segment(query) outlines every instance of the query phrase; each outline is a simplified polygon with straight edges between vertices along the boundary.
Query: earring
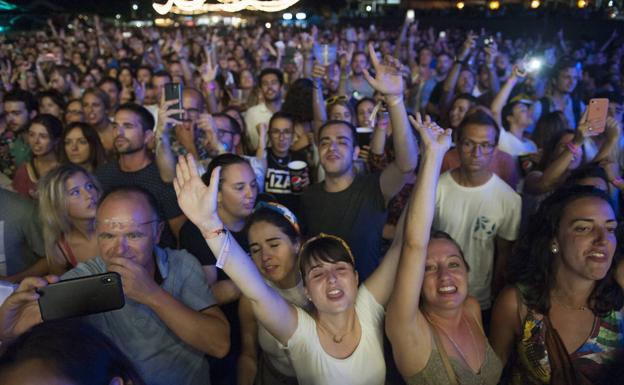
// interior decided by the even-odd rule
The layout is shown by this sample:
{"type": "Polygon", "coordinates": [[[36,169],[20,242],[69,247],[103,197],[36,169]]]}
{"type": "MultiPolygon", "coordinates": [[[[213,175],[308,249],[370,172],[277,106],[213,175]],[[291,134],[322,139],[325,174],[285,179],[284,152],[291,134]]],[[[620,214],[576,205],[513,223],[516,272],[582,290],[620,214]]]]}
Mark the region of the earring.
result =
{"type": "Polygon", "coordinates": [[[554,243],[551,247],[551,251],[553,254],[557,254],[559,250],[558,249],[558,248],[554,243]]]}

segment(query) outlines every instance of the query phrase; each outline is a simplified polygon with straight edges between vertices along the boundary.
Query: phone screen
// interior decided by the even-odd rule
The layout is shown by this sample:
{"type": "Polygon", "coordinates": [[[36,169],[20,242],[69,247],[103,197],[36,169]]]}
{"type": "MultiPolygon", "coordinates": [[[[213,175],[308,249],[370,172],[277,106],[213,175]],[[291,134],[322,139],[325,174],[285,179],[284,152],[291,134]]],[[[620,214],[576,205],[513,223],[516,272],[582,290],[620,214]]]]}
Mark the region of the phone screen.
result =
{"type": "MultiPolygon", "coordinates": [[[[174,104],[167,109],[183,109],[182,102],[182,85],[179,83],[167,83],[164,87],[165,97],[165,101],[178,100],[178,103],[174,104]]],[[[183,119],[183,114],[176,114],[171,117],[182,122],[183,119]]]]}
{"type": "Polygon", "coordinates": [[[603,98],[598,98],[589,100],[587,119],[590,129],[590,135],[597,135],[604,132],[606,124],[609,103],[609,99],[603,98]]]}

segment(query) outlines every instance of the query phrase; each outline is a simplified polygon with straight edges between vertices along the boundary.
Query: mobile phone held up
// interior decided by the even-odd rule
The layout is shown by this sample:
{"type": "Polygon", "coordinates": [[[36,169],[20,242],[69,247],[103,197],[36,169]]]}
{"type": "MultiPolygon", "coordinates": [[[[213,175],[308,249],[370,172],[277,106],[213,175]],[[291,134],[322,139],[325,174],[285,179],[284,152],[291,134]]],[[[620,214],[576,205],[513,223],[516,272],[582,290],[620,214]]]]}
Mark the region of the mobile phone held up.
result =
{"type": "MultiPolygon", "coordinates": [[[[183,109],[182,102],[182,98],[183,86],[179,83],[166,83],[164,87],[165,97],[165,101],[178,100],[178,102],[167,109],[176,109],[181,110],[183,109]]],[[[182,122],[183,118],[184,118],[182,113],[172,115],[172,118],[182,122]]]]}
{"type": "Polygon", "coordinates": [[[593,136],[603,133],[605,129],[608,111],[609,99],[605,98],[596,98],[594,99],[590,99],[588,107],[587,120],[589,124],[590,131],[589,134],[593,136]]]}
{"type": "Polygon", "coordinates": [[[45,321],[64,319],[89,315],[119,309],[125,305],[125,299],[122,286],[121,277],[116,273],[109,273],[100,274],[61,281],[36,290],[40,296],[38,300],[42,318],[45,321]]]}

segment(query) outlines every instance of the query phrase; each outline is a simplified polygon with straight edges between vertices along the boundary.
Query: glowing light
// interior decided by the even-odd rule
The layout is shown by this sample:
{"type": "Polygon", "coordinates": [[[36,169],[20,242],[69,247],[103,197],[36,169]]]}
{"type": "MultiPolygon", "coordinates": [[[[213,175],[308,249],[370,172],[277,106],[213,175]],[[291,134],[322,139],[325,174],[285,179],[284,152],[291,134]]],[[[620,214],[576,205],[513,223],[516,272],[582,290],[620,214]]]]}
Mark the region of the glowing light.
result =
{"type": "Polygon", "coordinates": [[[534,9],[538,8],[540,5],[540,1],[536,0],[532,0],[534,1],[531,1],[530,7],[534,9]]]}
{"type": "Polygon", "coordinates": [[[608,7],[612,7],[614,3],[613,4],[613,0],[610,0],[608,3],[608,7]]]}
{"type": "Polygon", "coordinates": [[[206,3],[206,0],[167,0],[166,4],[158,3],[153,3],[152,6],[159,14],[164,15],[169,12],[181,14],[197,14],[211,12],[239,12],[246,9],[254,11],[275,12],[281,11],[297,3],[300,0],[217,0],[219,3],[206,3]]]}
{"type": "Polygon", "coordinates": [[[121,15],[119,14],[118,14],[114,17],[118,20],[121,19],[121,15]]]}
{"type": "Polygon", "coordinates": [[[297,12],[295,16],[297,20],[305,20],[307,16],[306,13],[300,12],[298,14],[297,12]]]}
{"type": "Polygon", "coordinates": [[[462,1],[458,1],[456,5],[459,10],[461,10],[465,7],[465,3],[462,1]]]}
{"type": "Polygon", "coordinates": [[[500,7],[500,2],[495,0],[489,2],[489,8],[492,10],[498,10],[500,7]]]}
{"type": "Polygon", "coordinates": [[[585,8],[588,4],[586,0],[579,0],[577,3],[578,8],[585,8]]]}
{"type": "Polygon", "coordinates": [[[265,28],[270,29],[271,27],[271,23],[267,22],[266,24],[265,22],[265,28]]]}
{"type": "Polygon", "coordinates": [[[367,5],[365,8],[367,12],[371,12],[372,11],[372,7],[371,5],[367,5]]]}
{"type": "Polygon", "coordinates": [[[283,15],[283,19],[286,20],[292,20],[293,16],[292,13],[284,13],[283,15]]]}
{"type": "Polygon", "coordinates": [[[138,10],[138,5],[137,4],[133,4],[132,7],[132,8],[134,11],[138,10]]]}

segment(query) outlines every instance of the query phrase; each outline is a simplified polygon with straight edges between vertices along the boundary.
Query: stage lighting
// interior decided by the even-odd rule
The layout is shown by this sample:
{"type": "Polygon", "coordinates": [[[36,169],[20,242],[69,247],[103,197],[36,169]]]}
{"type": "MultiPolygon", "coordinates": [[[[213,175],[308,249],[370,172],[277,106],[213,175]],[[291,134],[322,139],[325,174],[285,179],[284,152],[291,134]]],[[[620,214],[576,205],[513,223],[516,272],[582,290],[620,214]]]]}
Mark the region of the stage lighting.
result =
{"type": "Polygon", "coordinates": [[[459,10],[461,10],[465,7],[465,3],[462,1],[458,1],[456,5],[459,10]]]}
{"type": "Polygon", "coordinates": [[[577,3],[578,8],[585,8],[588,4],[586,0],[579,0],[577,3]]]}
{"type": "Polygon", "coordinates": [[[531,1],[530,6],[533,9],[535,9],[539,7],[540,5],[540,1],[536,0],[532,0],[534,1],[531,1]]]}
{"type": "Polygon", "coordinates": [[[500,2],[495,0],[489,2],[489,8],[492,10],[498,10],[500,7],[500,2]]]}
{"type": "Polygon", "coordinates": [[[370,12],[372,11],[372,7],[371,5],[367,5],[365,8],[366,10],[366,12],[370,12]]]}

